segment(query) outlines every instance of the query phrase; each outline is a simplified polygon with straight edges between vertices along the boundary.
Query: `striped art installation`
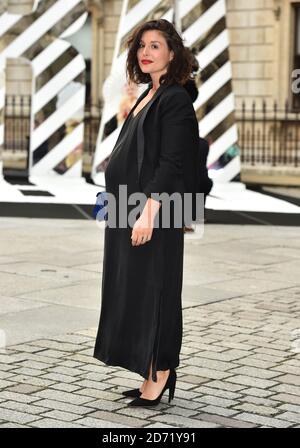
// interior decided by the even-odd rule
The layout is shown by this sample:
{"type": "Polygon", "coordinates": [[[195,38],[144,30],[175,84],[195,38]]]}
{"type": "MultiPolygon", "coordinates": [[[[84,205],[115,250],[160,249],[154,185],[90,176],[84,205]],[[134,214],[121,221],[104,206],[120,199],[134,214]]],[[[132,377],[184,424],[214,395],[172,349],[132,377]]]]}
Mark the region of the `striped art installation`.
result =
{"type": "MultiPolygon", "coordinates": [[[[193,50],[200,67],[200,80],[198,84],[199,95],[194,104],[199,123],[199,135],[207,139],[210,145],[209,155],[207,163],[210,177],[216,181],[227,182],[237,178],[240,172],[240,159],[237,144],[238,135],[234,112],[235,107],[231,81],[232,77],[231,64],[229,56],[229,39],[226,24],[226,7],[225,0],[181,0],[178,5],[181,27],[181,34],[187,47],[193,50]]],[[[126,40],[136,27],[147,20],[163,18],[175,23],[173,5],[173,0],[124,0],[119,25],[110,75],[106,80],[103,87],[104,106],[100,126],[92,172],[93,181],[99,185],[105,185],[104,174],[106,165],[121,128],[116,119],[120,102],[126,82],[125,66],[126,62],[126,40]]],[[[138,87],[138,96],[146,89],[147,85],[138,87]]]]}
{"type": "Polygon", "coordinates": [[[13,14],[6,9],[7,1],[0,1],[0,95],[1,111],[0,146],[4,143],[5,71],[7,58],[21,58],[31,64],[32,74],[31,130],[29,137],[29,174],[40,176],[60,176],[81,177],[84,130],[83,126],[85,95],[85,62],[83,56],[77,52],[65,38],[78,31],[84,24],[88,15],[84,2],[80,0],[35,0],[31,14],[25,15],[13,14]]]}

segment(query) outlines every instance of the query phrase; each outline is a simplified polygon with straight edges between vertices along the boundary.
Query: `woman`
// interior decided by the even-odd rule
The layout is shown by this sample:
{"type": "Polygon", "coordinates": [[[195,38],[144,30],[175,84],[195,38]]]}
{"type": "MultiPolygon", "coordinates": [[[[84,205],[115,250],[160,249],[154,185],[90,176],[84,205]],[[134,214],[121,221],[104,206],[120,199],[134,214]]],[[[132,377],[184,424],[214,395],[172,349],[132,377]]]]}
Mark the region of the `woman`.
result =
{"type": "Polygon", "coordinates": [[[130,81],[138,83],[149,83],[148,89],[140,96],[124,122],[105,173],[106,191],[115,195],[118,204],[119,185],[126,185],[128,195],[141,191],[145,196],[145,206],[133,226],[111,228],[106,225],[105,232],[102,285],[102,304],[98,332],[93,356],[108,365],[121,366],[142,376],[144,381],[140,388],[127,391],[122,395],[136,397],[128,406],[152,406],[158,404],[165,390],[169,389],[169,402],[173,398],[176,381],[176,368],[179,364],[179,356],[182,340],[182,305],[181,301],[183,262],[183,245],[184,239],[183,224],[176,228],[172,216],[169,228],[153,226],[156,218],[160,217],[163,210],[162,202],[152,197],[155,193],[181,194],[185,192],[182,167],[183,152],[193,144],[197,145],[199,137],[198,123],[190,96],[182,85],[189,79],[192,65],[190,54],[185,48],[181,38],[172,24],[165,19],[148,21],[137,28],[128,41],[127,71],[130,81]]]}

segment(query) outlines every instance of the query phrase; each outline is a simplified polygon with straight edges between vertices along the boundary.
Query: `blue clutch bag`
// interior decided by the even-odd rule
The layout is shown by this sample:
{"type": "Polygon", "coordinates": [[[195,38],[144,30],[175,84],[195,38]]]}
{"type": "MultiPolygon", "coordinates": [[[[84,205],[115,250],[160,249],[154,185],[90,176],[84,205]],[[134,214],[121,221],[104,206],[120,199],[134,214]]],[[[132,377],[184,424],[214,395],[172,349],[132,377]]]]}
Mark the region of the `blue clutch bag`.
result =
{"type": "Polygon", "coordinates": [[[107,201],[107,193],[104,191],[101,192],[98,192],[96,196],[97,197],[95,206],[94,206],[93,210],[93,214],[94,218],[100,221],[107,220],[108,213],[107,210],[107,203],[104,202],[107,201]]]}

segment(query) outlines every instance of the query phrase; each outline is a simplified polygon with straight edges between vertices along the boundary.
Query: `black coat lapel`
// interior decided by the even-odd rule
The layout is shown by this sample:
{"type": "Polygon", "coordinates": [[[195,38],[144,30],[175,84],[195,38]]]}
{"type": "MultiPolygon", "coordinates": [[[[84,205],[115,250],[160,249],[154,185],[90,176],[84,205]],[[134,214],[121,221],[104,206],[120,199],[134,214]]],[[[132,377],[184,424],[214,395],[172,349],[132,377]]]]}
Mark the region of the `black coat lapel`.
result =
{"type": "MultiPolygon", "coordinates": [[[[141,112],[141,116],[138,123],[137,130],[137,150],[138,172],[138,180],[139,182],[142,164],[144,156],[144,138],[143,125],[146,117],[149,110],[153,104],[159,97],[165,89],[167,87],[163,85],[161,85],[157,90],[156,92],[149,102],[144,107],[141,112]]],[[[151,88],[147,89],[147,93],[148,93],[150,89],[151,88]]],[[[143,98],[146,96],[144,94],[143,98]]]]}

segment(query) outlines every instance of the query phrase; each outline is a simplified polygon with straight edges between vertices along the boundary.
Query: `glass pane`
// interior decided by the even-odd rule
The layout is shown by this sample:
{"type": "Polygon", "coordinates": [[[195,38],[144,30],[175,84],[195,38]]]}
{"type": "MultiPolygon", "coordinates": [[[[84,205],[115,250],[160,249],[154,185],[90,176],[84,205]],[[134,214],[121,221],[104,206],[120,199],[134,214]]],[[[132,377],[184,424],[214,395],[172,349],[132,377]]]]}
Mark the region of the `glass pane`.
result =
{"type": "Polygon", "coordinates": [[[300,55],[300,7],[297,7],[296,12],[296,40],[297,38],[296,45],[296,54],[299,55],[300,55]]]}

